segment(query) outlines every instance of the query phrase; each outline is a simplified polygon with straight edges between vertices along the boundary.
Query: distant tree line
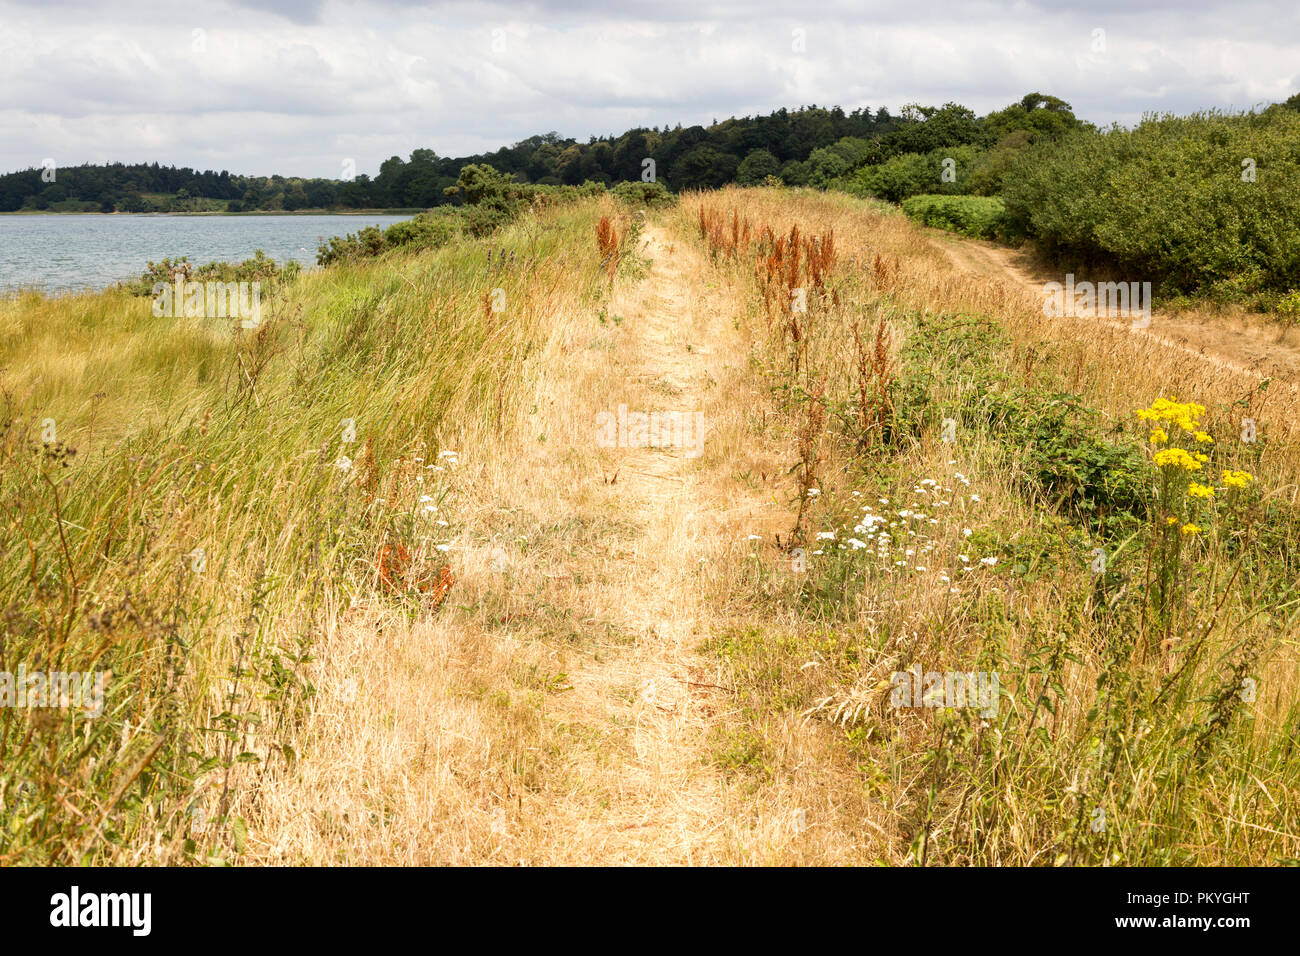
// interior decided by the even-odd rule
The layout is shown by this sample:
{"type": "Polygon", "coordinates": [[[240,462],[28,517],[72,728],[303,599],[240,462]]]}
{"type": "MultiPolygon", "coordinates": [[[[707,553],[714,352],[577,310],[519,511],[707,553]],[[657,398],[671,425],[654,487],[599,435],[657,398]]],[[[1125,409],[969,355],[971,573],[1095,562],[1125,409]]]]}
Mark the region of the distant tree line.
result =
{"type": "Polygon", "coordinates": [[[314,208],[428,208],[464,200],[448,191],[467,165],[488,165],[521,183],[556,186],[639,181],[650,174],[673,190],[712,188],[730,183],[759,184],[771,176],[791,185],[825,186],[851,169],[905,154],[965,143],[992,144],[1016,127],[1035,135],[1076,121],[1059,99],[1030,94],[1039,109],[1026,111],[1019,105],[979,120],[971,110],[951,103],[941,107],[908,106],[897,116],[887,110],[809,107],[686,127],[636,128],[616,137],[592,137],[586,144],[548,132],[479,156],[440,158],[432,149],[416,149],[406,161],[396,155],[383,162],[374,178],[363,174],[350,181],[277,176],[256,177],[147,164],[84,165],[57,169],[54,183],[45,181],[39,168],[0,176],[0,212],[23,209],[143,212],[295,210],[314,208]]]}

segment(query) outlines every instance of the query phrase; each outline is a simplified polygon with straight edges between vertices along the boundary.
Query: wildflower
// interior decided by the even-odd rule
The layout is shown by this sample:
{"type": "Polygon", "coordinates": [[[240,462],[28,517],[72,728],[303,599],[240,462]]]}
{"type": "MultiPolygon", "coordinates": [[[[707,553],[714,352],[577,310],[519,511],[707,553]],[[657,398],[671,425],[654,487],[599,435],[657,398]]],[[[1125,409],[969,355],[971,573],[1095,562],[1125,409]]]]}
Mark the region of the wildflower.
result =
{"type": "Polygon", "coordinates": [[[1199,443],[1212,443],[1214,438],[1204,431],[1196,431],[1193,438],[1199,443]]]}
{"type": "Polygon", "coordinates": [[[1190,471],[1200,470],[1201,464],[1186,451],[1179,448],[1171,448],[1157,452],[1154,456],[1154,462],[1159,467],[1171,466],[1190,471]]]}
{"type": "Polygon", "coordinates": [[[1193,523],[1184,524],[1181,530],[1184,535],[1199,533],[1201,531],[1200,527],[1193,523]]]}
{"type": "Polygon", "coordinates": [[[1200,432],[1199,418],[1205,413],[1205,407],[1194,403],[1180,403],[1172,399],[1157,399],[1148,409],[1137,409],[1136,413],[1141,419],[1155,423],[1167,422],[1177,426],[1183,430],[1194,434],[1200,432]]]}
{"type": "Polygon", "coordinates": [[[1211,485],[1203,485],[1195,482],[1191,482],[1188,487],[1188,495],[1192,497],[1208,499],[1215,494],[1215,488],[1211,485]]]}
{"type": "Polygon", "coordinates": [[[1166,431],[1160,426],[1156,426],[1152,430],[1149,437],[1150,442],[1154,444],[1162,444],[1168,442],[1168,436],[1166,431]]]}
{"type": "Polygon", "coordinates": [[[855,550],[866,548],[866,543],[856,538],[850,538],[847,543],[855,550]]]}
{"type": "Polygon", "coordinates": [[[969,537],[973,534],[972,529],[964,528],[963,531],[963,537],[969,537]]]}
{"type": "Polygon", "coordinates": [[[835,536],[835,531],[828,531],[826,532],[820,532],[816,535],[818,540],[834,540],[835,536]]]}
{"type": "Polygon", "coordinates": [[[985,565],[990,567],[994,566],[997,562],[998,558],[995,556],[989,556],[981,559],[981,563],[985,565]]]}
{"type": "Polygon", "coordinates": [[[1226,470],[1222,472],[1221,479],[1228,488],[1245,488],[1250,482],[1254,481],[1254,477],[1249,473],[1245,471],[1235,470],[1226,470]]]}
{"type": "Polygon", "coordinates": [[[970,495],[970,500],[977,503],[981,501],[980,496],[977,494],[970,495]]]}
{"type": "Polygon", "coordinates": [[[1166,518],[1166,525],[1172,525],[1177,523],[1178,519],[1174,516],[1170,516],[1166,518]]]}

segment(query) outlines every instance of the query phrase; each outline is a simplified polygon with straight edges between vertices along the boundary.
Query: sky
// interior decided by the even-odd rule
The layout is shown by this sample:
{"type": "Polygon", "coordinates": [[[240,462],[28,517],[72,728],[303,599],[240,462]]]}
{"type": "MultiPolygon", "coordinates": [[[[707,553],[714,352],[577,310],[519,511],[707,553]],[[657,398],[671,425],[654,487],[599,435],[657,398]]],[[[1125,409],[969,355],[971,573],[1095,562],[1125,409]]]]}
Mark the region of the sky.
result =
{"type": "Polygon", "coordinates": [[[1253,108],[1300,93],[1300,3],[1116,0],[1087,2],[891,2],[771,3],[761,0],[558,0],[530,3],[303,0],[191,0],[181,3],[146,0],[0,0],[0,172],[40,166],[46,158],[63,167],[88,162],[152,162],[254,175],[347,176],[349,169],[374,175],[383,159],[427,147],[446,157],[480,153],[548,130],[584,140],[638,126],[689,125],[811,104],[846,108],[962,103],[982,115],[1036,91],[1062,97],[1086,121],[1132,125],[1145,113],[1253,108]]]}

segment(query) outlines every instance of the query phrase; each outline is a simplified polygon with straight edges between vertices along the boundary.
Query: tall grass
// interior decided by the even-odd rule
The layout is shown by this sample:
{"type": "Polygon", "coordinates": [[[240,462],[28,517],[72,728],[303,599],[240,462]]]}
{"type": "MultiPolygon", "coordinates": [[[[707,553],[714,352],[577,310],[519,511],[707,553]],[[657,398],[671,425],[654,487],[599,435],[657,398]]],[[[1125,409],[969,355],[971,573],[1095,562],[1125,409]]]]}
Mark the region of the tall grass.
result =
{"type": "MultiPolygon", "coordinates": [[[[921,864],[1278,864],[1300,858],[1296,763],[1297,613],[1296,485],[1300,469],[1290,385],[1261,381],[1104,324],[1044,319],[1037,301],[1009,285],[955,275],[908,220],[878,207],[832,196],[726,190],[685,200],[676,225],[684,236],[699,222],[749,221],[756,233],[834,234],[838,257],[818,292],[803,273],[792,284],[806,290],[807,313],[769,322],[762,244],[714,258],[717,270],[747,296],[755,364],[766,376],[790,471],[790,507],[808,528],[801,573],[780,553],[733,571],[750,601],[707,645],[730,668],[740,710],[749,717],[751,773],[794,780],[774,730],[793,717],[818,723],[888,824],[895,862],[921,864]],[[1170,395],[1206,405],[1206,474],[1248,469],[1257,484],[1197,505],[1200,531],[1178,529],[1182,547],[1169,551],[1167,475],[1135,410],[1170,395]],[[1003,689],[998,712],[891,706],[892,676],[917,665],[925,671],[997,672],[1003,689]],[[894,354],[869,362],[859,329],[882,324],[894,354]],[[1268,421],[1268,441],[1240,441],[1242,416],[1268,421]],[[806,430],[816,408],[826,415],[825,436],[811,448],[806,430]],[[880,396],[875,367],[895,370],[886,396],[880,396]],[[1156,588],[1152,577],[1172,571],[1177,588],[1156,588]]],[[[754,441],[774,431],[768,415],[756,429],[754,441]]]]}
{"type": "Polygon", "coordinates": [[[598,295],[599,275],[587,266],[593,202],[525,216],[490,239],[511,258],[490,266],[487,241],[467,241],[414,255],[396,253],[311,273],[278,289],[254,331],[221,320],[156,318],[147,301],[116,291],[52,299],[28,293],[0,301],[1,420],[0,671],[110,671],[104,713],[91,717],[73,708],[0,708],[0,863],[165,863],[234,859],[244,850],[259,774],[297,761],[297,734],[316,704],[310,666],[321,634],[355,599],[383,599],[413,618],[438,612],[426,586],[445,563],[436,545],[455,530],[455,444],[467,436],[500,434],[517,423],[531,356],[546,339],[546,317],[561,297],[579,300],[598,295]],[[396,576],[383,560],[398,548],[406,555],[396,576]]]}

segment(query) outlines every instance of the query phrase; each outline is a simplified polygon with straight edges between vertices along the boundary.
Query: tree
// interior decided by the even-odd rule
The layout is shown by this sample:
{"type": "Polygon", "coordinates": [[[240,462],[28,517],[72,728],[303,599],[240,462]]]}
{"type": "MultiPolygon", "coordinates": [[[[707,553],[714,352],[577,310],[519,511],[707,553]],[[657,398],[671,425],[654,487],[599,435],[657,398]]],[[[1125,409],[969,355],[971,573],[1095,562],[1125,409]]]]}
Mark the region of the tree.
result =
{"type": "Polygon", "coordinates": [[[739,165],[736,174],[736,182],[745,185],[754,185],[761,184],[767,176],[780,176],[780,165],[776,157],[766,149],[755,149],[749,153],[739,165]]]}

